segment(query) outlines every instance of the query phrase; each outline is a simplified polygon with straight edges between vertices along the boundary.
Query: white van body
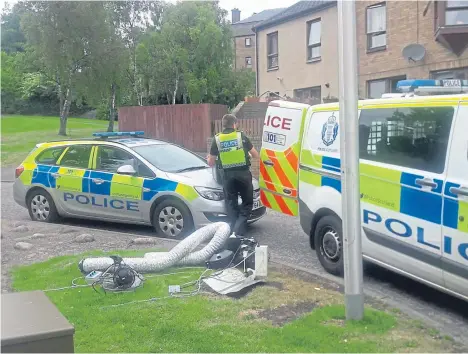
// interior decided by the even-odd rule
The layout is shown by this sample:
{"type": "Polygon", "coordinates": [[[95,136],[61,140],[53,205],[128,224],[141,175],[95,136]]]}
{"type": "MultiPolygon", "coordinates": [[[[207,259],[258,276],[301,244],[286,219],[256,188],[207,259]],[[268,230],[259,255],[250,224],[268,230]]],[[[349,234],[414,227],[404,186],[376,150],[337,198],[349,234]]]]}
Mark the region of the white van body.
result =
{"type": "MultiPolygon", "coordinates": [[[[459,95],[400,97],[359,101],[360,175],[363,258],[367,260],[468,301],[468,95],[459,95]]],[[[261,200],[266,206],[289,215],[298,215],[303,229],[324,268],[332,274],[342,274],[343,270],[341,221],[342,217],[340,166],[339,105],[335,103],[310,106],[293,102],[272,101],[266,113],[260,167],[261,200]]]]}

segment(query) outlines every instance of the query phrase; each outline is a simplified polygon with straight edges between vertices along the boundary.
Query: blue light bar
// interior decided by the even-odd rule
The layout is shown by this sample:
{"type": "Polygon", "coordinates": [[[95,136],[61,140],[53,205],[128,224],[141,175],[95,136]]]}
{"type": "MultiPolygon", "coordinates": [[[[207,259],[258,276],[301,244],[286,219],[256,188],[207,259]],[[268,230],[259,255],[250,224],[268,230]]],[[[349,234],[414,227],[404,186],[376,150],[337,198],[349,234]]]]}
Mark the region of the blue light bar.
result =
{"type": "Polygon", "coordinates": [[[99,132],[93,133],[93,136],[98,137],[109,137],[128,136],[141,136],[145,134],[144,131],[132,131],[128,132],[99,132]]]}
{"type": "Polygon", "coordinates": [[[397,86],[397,91],[402,92],[410,92],[417,88],[422,86],[425,87],[429,87],[440,86],[438,85],[437,84],[437,80],[428,80],[423,79],[419,80],[402,80],[398,81],[397,86]]]}
{"type": "Polygon", "coordinates": [[[467,90],[468,86],[468,80],[452,80],[454,79],[445,80],[417,79],[410,80],[402,80],[398,81],[397,86],[397,91],[402,92],[413,92],[418,91],[422,93],[423,92],[427,94],[442,94],[463,92],[467,90]]]}

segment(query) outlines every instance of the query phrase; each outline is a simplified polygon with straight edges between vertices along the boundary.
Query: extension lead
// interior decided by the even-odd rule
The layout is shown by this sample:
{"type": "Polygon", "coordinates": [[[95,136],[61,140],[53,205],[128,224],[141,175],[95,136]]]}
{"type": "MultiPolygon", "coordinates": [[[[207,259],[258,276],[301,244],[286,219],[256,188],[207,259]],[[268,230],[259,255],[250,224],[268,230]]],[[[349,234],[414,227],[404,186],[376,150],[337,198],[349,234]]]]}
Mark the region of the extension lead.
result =
{"type": "MultiPolygon", "coordinates": [[[[85,280],[86,276],[81,276],[83,277],[78,277],[73,279],[72,281],[72,285],[70,286],[57,288],[53,288],[42,290],[43,292],[60,291],[78,288],[83,288],[92,287],[92,284],[78,284],[74,283],[79,279],[81,279],[85,280]]],[[[192,274],[192,272],[184,271],[180,272],[175,272],[159,274],[153,274],[146,276],[145,275],[145,279],[158,277],[162,277],[170,275],[188,274],[192,274]]],[[[179,268],[182,269],[204,269],[204,267],[182,267],[184,268],[179,268]]]]}
{"type": "MultiPolygon", "coordinates": [[[[164,300],[175,298],[183,298],[195,296],[201,293],[201,282],[203,279],[207,279],[215,277],[220,274],[225,270],[235,268],[244,262],[244,269],[245,267],[245,261],[250,257],[255,254],[256,251],[254,250],[239,262],[235,265],[230,267],[229,266],[221,270],[216,271],[211,275],[207,277],[203,277],[205,273],[211,269],[207,269],[199,276],[198,280],[181,285],[181,289],[185,286],[198,285],[197,289],[191,292],[182,292],[178,293],[179,295],[172,294],[168,296],[160,297],[154,297],[149,299],[141,300],[136,300],[124,303],[105,306],[100,307],[100,309],[112,308],[129,305],[164,300]]],[[[237,253],[240,248],[240,246],[236,252],[237,253]]],[[[223,280],[225,282],[231,282],[223,280]]]]}

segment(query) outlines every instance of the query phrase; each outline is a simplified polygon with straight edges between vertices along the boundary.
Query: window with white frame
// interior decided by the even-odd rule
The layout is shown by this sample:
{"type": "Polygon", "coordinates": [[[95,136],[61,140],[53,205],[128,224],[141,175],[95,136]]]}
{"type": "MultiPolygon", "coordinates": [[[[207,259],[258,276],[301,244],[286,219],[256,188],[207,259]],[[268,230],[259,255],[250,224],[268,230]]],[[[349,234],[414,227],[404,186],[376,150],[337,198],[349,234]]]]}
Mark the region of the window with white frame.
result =
{"type": "Polygon", "coordinates": [[[245,57],[245,67],[248,68],[252,68],[252,58],[250,57],[245,57]]]}
{"type": "Polygon", "coordinates": [[[278,32],[274,32],[267,35],[267,49],[268,53],[267,55],[268,69],[274,69],[278,68],[279,64],[278,61],[278,32]]]}
{"type": "Polygon", "coordinates": [[[386,46],[386,3],[380,3],[367,7],[366,12],[366,17],[367,49],[369,50],[384,49],[386,46]]]}
{"type": "Polygon", "coordinates": [[[321,19],[317,19],[307,23],[307,61],[315,61],[321,59],[321,19]]]}
{"type": "Polygon", "coordinates": [[[245,38],[245,45],[246,47],[250,47],[251,45],[251,39],[252,38],[249,37],[245,38]]]}

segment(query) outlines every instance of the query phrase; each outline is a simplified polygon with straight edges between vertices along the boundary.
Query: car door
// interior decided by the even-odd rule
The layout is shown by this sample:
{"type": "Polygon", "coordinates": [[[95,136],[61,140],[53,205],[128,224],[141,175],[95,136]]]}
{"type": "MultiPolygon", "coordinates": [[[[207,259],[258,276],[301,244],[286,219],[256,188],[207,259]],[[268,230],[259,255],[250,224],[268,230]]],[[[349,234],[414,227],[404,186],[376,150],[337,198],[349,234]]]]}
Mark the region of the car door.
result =
{"type": "Polygon", "coordinates": [[[91,163],[91,158],[92,144],[75,144],[67,147],[57,161],[55,166],[49,170],[50,183],[55,185],[53,192],[54,201],[67,213],[73,216],[84,216],[89,215],[89,205],[91,200],[89,190],[89,167],[91,163]]]}
{"type": "Polygon", "coordinates": [[[442,250],[442,195],[447,148],[454,111],[454,107],[448,105],[437,107],[421,107],[421,102],[405,103],[384,107],[363,107],[359,121],[360,147],[361,203],[363,222],[363,247],[368,256],[402,271],[424,279],[438,285],[443,285],[443,278],[441,266],[442,250]]]}
{"type": "Polygon", "coordinates": [[[142,201],[143,185],[144,179],[138,175],[138,159],[131,153],[117,146],[103,144],[94,147],[93,162],[93,168],[90,174],[90,182],[91,204],[96,213],[107,219],[139,222],[142,221],[142,201]],[[118,169],[126,165],[131,165],[137,173],[133,175],[118,173],[118,169]]]}
{"type": "Polygon", "coordinates": [[[261,202],[267,207],[288,215],[298,215],[298,176],[300,145],[305,117],[307,110],[309,106],[304,104],[274,101],[270,103],[265,117],[263,130],[262,147],[260,153],[260,177],[259,182],[261,189],[261,202]]]}
{"type": "Polygon", "coordinates": [[[468,140],[466,132],[468,131],[468,107],[464,101],[465,105],[460,104],[453,131],[453,136],[450,147],[450,151],[448,163],[448,171],[444,189],[443,241],[443,250],[442,265],[444,276],[445,286],[449,289],[455,291],[468,297],[468,140]]]}

